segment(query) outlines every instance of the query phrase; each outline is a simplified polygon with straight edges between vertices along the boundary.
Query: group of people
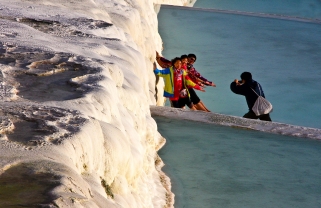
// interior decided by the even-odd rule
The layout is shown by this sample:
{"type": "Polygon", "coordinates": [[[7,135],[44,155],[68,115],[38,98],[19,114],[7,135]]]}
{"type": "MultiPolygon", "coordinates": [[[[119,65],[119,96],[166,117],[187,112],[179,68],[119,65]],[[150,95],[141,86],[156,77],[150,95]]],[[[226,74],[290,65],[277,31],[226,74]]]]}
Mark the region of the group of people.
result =
{"type": "MultiPolygon", "coordinates": [[[[210,86],[217,87],[213,82],[206,79],[197,71],[193,65],[197,58],[195,54],[182,55],[181,57],[176,57],[170,61],[156,53],[156,62],[164,69],[157,69],[155,61],[154,64],[154,73],[163,78],[165,83],[164,92],[164,97],[169,98],[172,107],[179,108],[184,108],[186,104],[191,110],[198,110],[210,112],[197,95],[194,89],[205,92],[204,86],[210,86]]],[[[252,109],[256,100],[259,96],[265,97],[262,87],[258,82],[252,79],[252,74],[249,72],[243,72],[241,75],[241,80],[236,79],[229,85],[232,92],[245,96],[249,110],[249,112],[242,117],[252,119],[258,119],[267,121],[271,121],[270,115],[266,114],[257,116],[252,109]]]]}
{"type": "Polygon", "coordinates": [[[164,90],[164,97],[169,98],[172,107],[179,108],[184,108],[186,104],[190,109],[195,110],[199,110],[203,111],[210,112],[203,103],[197,95],[194,89],[199,90],[205,93],[204,86],[211,86],[215,87],[216,85],[212,82],[203,77],[193,66],[197,58],[195,54],[182,55],[181,57],[176,57],[170,61],[160,56],[156,51],[156,58],[157,62],[163,69],[156,69],[156,63],[154,63],[154,73],[164,78],[165,85],[164,90]]]}

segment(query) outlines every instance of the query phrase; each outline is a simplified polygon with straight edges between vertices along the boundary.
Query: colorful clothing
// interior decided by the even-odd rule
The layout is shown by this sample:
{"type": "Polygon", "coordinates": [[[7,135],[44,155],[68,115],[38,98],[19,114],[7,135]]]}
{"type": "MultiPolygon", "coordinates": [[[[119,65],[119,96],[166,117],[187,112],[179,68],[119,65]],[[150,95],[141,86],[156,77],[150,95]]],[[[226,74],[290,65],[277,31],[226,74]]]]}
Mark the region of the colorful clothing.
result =
{"type": "Polygon", "coordinates": [[[189,76],[193,82],[198,83],[200,82],[205,85],[211,86],[214,83],[210,81],[205,78],[196,70],[192,64],[189,64],[187,65],[188,73],[189,76]]]}
{"type": "MultiPolygon", "coordinates": [[[[200,86],[191,81],[191,79],[187,76],[187,72],[184,70],[177,70],[176,78],[175,75],[175,70],[173,66],[171,66],[171,67],[160,70],[161,69],[155,69],[154,72],[155,74],[160,76],[163,77],[165,83],[164,92],[164,97],[166,97],[176,99],[177,97],[175,93],[176,90],[176,94],[179,89],[179,93],[182,89],[187,89],[187,87],[195,88],[195,89],[199,90],[203,89],[200,86]],[[181,81],[179,81],[179,80],[181,76],[181,81]]],[[[188,96],[189,98],[189,93],[188,96]]]]}
{"type": "Polygon", "coordinates": [[[183,89],[183,70],[174,69],[174,96],[169,99],[173,101],[174,101],[179,99],[180,97],[180,93],[183,89]]]}
{"type": "MultiPolygon", "coordinates": [[[[188,63],[187,66],[182,65],[184,66],[182,68],[186,70],[188,73],[188,75],[193,82],[197,84],[201,83],[205,85],[210,86],[214,83],[210,81],[205,78],[195,69],[193,65],[188,63]]],[[[171,66],[173,66],[172,65],[171,61],[168,60],[163,57],[156,57],[157,63],[163,68],[167,68],[171,66]]]]}
{"type": "Polygon", "coordinates": [[[167,68],[171,66],[172,66],[172,62],[162,57],[156,57],[156,60],[159,65],[163,68],[167,68]]]}

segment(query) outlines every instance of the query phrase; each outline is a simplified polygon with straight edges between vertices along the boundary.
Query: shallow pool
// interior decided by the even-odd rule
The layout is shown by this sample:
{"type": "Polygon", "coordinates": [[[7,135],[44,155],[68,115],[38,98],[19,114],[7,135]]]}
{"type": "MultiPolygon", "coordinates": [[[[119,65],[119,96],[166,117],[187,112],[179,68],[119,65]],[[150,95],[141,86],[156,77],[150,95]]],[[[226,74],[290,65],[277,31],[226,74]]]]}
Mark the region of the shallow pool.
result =
{"type": "Polygon", "coordinates": [[[159,132],[167,139],[167,144],[158,152],[166,165],[163,169],[171,179],[173,191],[175,195],[175,208],[241,208],[276,208],[300,208],[304,207],[315,208],[321,207],[321,166],[320,162],[321,154],[321,142],[313,140],[278,135],[254,131],[179,120],[168,119],[163,117],[154,117],[157,123],[159,132]]]}
{"type": "Polygon", "coordinates": [[[170,59],[183,54],[193,53],[197,54],[196,68],[206,78],[216,83],[217,88],[207,87],[205,93],[196,91],[201,99],[211,111],[228,115],[243,116],[248,110],[245,98],[230,91],[230,83],[235,79],[240,79],[240,74],[245,71],[251,72],[254,79],[261,84],[267,99],[273,104],[274,109],[271,115],[272,121],[310,127],[321,128],[321,113],[320,109],[321,97],[321,24],[266,17],[256,12],[251,16],[235,13],[222,13],[211,11],[162,7],[158,16],[159,20],[159,31],[164,43],[164,56],[170,59]]]}
{"type": "Polygon", "coordinates": [[[321,19],[321,1],[317,0],[281,0],[283,1],[277,0],[268,0],[270,1],[262,0],[241,0],[243,1],[235,0],[197,0],[193,7],[212,8],[230,10],[247,11],[252,12],[265,13],[286,15],[303,17],[310,18],[321,19]]]}

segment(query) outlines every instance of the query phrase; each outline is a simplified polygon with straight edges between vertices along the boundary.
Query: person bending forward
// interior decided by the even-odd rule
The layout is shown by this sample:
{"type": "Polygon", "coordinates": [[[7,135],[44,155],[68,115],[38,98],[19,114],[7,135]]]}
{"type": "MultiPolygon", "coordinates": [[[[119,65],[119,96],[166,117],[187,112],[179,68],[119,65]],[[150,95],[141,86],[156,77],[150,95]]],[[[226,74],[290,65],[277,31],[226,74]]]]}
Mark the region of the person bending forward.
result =
{"type": "Polygon", "coordinates": [[[254,119],[258,119],[266,121],[272,121],[269,114],[266,114],[258,116],[252,111],[252,109],[258,97],[258,95],[260,95],[265,98],[265,96],[262,88],[260,84],[256,81],[252,79],[252,74],[249,72],[242,72],[241,77],[242,81],[240,82],[236,79],[230,84],[230,88],[232,92],[245,96],[249,110],[250,111],[243,116],[245,118],[254,119]]]}

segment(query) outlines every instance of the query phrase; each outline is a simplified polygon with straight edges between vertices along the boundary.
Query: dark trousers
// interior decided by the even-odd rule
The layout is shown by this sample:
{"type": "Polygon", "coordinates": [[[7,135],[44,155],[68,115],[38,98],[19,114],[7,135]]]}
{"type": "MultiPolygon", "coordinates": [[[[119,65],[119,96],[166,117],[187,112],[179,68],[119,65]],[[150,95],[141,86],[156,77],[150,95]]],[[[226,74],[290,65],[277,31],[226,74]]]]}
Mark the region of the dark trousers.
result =
{"type": "Polygon", "coordinates": [[[194,89],[192,88],[188,88],[189,94],[190,94],[190,98],[193,104],[195,104],[195,105],[199,103],[200,101],[200,99],[197,95],[194,89]]]}
{"type": "Polygon", "coordinates": [[[171,106],[175,108],[183,108],[186,104],[189,108],[193,107],[193,105],[189,97],[184,97],[186,98],[178,98],[180,99],[175,101],[171,100],[171,106]]]}
{"type": "Polygon", "coordinates": [[[244,118],[253,119],[258,119],[266,121],[272,121],[269,115],[270,114],[265,114],[258,116],[254,113],[254,112],[250,111],[243,116],[244,118]]]}

